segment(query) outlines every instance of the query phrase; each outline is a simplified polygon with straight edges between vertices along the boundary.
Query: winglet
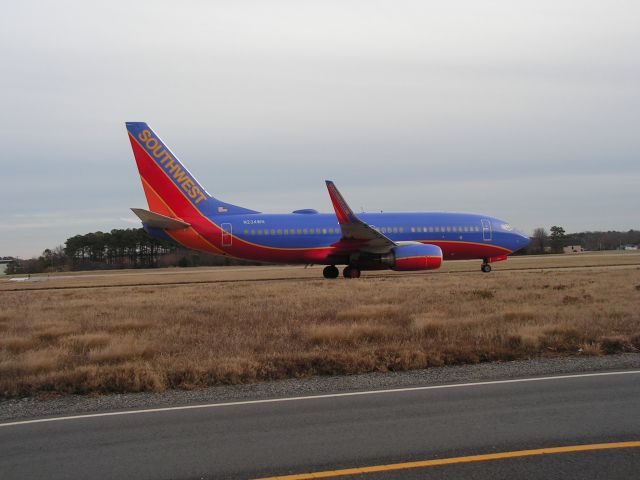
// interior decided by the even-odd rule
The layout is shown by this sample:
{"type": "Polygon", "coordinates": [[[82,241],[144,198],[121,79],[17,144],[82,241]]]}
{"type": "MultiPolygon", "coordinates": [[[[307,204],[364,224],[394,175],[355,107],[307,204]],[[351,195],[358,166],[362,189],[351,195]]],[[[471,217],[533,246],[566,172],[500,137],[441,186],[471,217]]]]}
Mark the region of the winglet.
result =
{"type": "Polygon", "coordinates": [[[360,221],[350,208],[333,182],[329,180],[326,180],[326,185],[335,211],[339,224],[342,225],[348,224],[361,223],[360,221]]]}

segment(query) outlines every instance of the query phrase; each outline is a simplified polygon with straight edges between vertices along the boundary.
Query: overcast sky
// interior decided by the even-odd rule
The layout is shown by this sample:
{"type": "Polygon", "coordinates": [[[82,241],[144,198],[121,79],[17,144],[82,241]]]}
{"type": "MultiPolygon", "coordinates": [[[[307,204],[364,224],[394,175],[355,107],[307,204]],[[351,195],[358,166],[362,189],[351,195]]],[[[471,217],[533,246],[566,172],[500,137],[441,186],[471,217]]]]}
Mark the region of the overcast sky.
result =
{"type": "Polygon", "coordinates": [[[223,200],[265,212],[286,212],[303,207],[332,212],[323,179],[333,179],[355,209],[395,211],[437,210],[468,211],[497,216],[528,232],[539,226],[561,225],[570,231],[640,228],[640,3],[636,1],[371,1],[113,1],[25,1],[4,3],[0,12],[0,139],[2,146],[0,186],[0,255],[31,257],[75,234],[137,226],[129,207],[146,207],[123,122],[147,120],[211,194],[223,200]]]}

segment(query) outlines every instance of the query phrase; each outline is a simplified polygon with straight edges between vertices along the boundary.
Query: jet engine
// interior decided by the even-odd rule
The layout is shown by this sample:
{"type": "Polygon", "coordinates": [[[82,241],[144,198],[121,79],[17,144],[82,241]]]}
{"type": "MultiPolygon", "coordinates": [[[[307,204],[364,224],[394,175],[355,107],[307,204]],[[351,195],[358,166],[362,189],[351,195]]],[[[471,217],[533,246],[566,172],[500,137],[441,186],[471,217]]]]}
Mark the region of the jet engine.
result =
{"type": "Polygon", "coordinates": [[[437,245],[424,244],[417,242],[406,242],[394,248],[391,253],[383,258],[383,262],[392,269],[398,271],[426,270],[433,269],[438,269],[442,263],[442,251],[437,245]]]}

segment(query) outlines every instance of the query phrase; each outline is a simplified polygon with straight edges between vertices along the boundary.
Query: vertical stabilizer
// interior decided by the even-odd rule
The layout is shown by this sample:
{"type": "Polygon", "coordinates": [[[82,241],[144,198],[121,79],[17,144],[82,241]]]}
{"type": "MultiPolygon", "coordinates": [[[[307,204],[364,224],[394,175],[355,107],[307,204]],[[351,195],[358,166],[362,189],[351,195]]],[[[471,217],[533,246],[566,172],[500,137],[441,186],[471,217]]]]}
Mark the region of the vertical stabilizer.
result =
{"type": "Polygon", "coordinates": [[[142,122],[127,122],[126,126],[150,211],[173,217],[187,218],[199,213],[209,217],[239,214],[249,214],[258,212],[223,202],[211,196],[146,123],[142,122]]]}

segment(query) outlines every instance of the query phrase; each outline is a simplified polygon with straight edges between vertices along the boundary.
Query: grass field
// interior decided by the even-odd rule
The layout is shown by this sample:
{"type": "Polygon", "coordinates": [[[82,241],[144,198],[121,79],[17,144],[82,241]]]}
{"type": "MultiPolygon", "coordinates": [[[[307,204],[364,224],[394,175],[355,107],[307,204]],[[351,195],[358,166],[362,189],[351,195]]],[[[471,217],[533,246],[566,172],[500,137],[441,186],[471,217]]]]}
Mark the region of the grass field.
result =
{"type": "Polygon", "coordinates": [[[628,255],[586,255],[509,259],[489,275],[478,272],[479,262],[446,263],[453,269],[449,274],[373,275],[357,280],[322,280],[319,268],[257,267],[158,272],[100,273],[62,276],[45,282],[21,283],[0,281],[0,398],[58,393],[95,393],[163,390],[171,388],[193,388],[224,383],[240,383],[300,376],[405,370],[440,365],[503,360],[552,355],[592,355],[640,351],[640,254],[628,255]],[[203,284],[161,285],[195,279],[203,284]],[[11,291],[25,286],[44,289],[11,291]],[[254,278],[280,281],[246,282],[254,278]]]}

